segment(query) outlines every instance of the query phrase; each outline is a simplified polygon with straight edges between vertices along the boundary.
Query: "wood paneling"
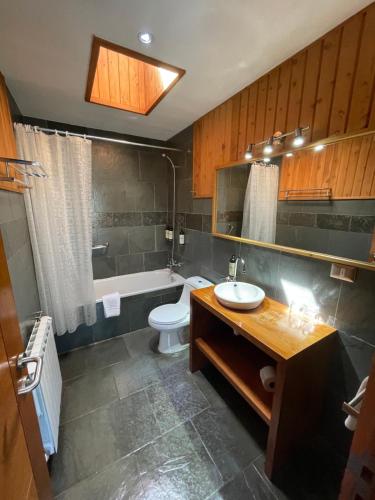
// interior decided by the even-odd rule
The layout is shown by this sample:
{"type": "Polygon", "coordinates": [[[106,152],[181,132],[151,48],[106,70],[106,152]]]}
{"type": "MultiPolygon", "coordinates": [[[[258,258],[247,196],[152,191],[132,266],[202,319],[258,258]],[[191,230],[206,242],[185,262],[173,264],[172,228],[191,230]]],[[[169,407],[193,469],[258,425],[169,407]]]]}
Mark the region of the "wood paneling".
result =
{"type": "MultiPolygon", "coordinates": [[[[194,135],[194,148],[198,148],[202,156],[194,155],[194,189],[196,197],[211,197],[213,193],[213,176],[205,173],[228,160],[241,160],[248,144],[264,140],[277,131],[290,131],[299,126],[311,128],[306,137],[315,141],[338,134],[346,134],[375,129],[375,2],[366,8],[247,87],[197,121],[194,125],[197,129],[194,135]],[[210,133],[202,137],[202,128],[198,124],[206,119],[210,120],[210,133]],[[231,109],[232,132],[224,132],[228,116],[223,110],[231,109]],[[204,148],[197,145],[204,140],[204,148]]],[[[358,192],[358,185],[354,191],[358,192]]]]}
{"type": "MultiPolygon", "coordinates": [[[[0,72],[0,156],[12,158],[17,158],[17,154],[16,145],[12,122],[7,95],[7,89],[3,75],[0,72]]],[[[17,183],[11,182],[0,182],[0,189],[19,192],[24,191],[17,183]]],[[[0,176],[6,174],[5,164],[0,161],[0,176]]],[[[15,173],[14,169],[11,166],[10,171],[10,175],[20,178],[20,175],[15,173]]]]}
{"type": "MultiPolygon", "coordinates": [[[[330,188],[332,193],[332,199],[362,199],[375,198],[375,133],[338,142],[327,146],[323,151],[317,152],[311,149],[295,152],[294,156],[289,158],[284,157],[281,167],[279,190],[279,200],[286,199],[286,191],[295,189],[300,190],[305,190],[319,188],[330,188]]],[[[299,199],[304,199],[302,195],[299,199]]]]}
{"type": "Polygon", "coordinates": [[[94,37],[91,56],[86,93],[86,100],[89,102],[147,115],[172,88],[185,73],[183,69],[175,67],[104,40],[94,37]],[[164,81],[164,70],[175,73],[175,79],[169,82],[164,81]]]}

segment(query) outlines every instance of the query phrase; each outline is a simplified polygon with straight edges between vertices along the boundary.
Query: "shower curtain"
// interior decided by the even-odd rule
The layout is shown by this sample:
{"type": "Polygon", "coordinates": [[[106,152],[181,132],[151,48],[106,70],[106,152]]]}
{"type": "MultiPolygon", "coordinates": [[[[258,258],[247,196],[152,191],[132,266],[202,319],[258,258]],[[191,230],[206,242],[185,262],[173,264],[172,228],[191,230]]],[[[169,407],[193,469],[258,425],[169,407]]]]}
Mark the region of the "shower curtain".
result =
{"type": "Polygon", "coordinates": [[[257,163],[251,165],[245,197],[243,214],[242,233],[242,237],[254,240],[271,243],[275,243],[278,190],[279,168],[277,165],[257,163]]]}
{"type": "Polygon", "coordinates": [[[49,179],[31,178],[32,189],[25,191],[25,202],[32,246],[38,287],[42,310],[53,318],[55,331],[59,335],[69,332],[74,332],[81,323],[92,324],[96,321],[96,310],[91,255],[92,245],[91,202],[92,195],[91,178],[91,141],[72,136],[47,135],[27,125],[15,124],[15,128],[18,152],[21,158],[41,161],[49,179]]]}

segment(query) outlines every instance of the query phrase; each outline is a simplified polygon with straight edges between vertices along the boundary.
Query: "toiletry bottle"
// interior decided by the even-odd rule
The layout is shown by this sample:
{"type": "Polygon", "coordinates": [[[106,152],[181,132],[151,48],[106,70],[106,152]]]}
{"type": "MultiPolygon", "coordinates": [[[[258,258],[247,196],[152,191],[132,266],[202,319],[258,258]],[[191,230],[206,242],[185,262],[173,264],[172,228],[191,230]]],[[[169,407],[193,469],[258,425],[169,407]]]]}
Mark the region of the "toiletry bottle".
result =
{"type": "Polygon", "coordinates": [[[229,261],[229,270],[228,274],[230,278],[234,279],[236,275],[236,259],[235,255],[232,255],[229,261]]]}
{"type": "Polygon", "coordinates": [[[185,234],[182,228],[180,229],[179,238],[179,243],[180,245],[184,245],[185,243],[185,234]]]}
{"type": "Polygon", "coordinates": [[[168,240],[169,240],[169,225],[166,225],[165,230],[165,239],[168,240]]]}

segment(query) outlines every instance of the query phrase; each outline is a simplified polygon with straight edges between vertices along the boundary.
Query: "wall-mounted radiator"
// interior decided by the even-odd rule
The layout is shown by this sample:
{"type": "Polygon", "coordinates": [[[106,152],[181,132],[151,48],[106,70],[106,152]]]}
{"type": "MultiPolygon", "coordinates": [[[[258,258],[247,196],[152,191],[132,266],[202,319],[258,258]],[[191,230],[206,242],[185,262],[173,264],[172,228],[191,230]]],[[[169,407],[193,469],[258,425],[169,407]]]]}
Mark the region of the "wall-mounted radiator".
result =
{"type": "MultiPolygon", "coordinates": [[[[62,385],[62,378],[56,348],[52,326],[52,318],[43,315],[35,324],[25,352],[26,356],[39,356],[43,358],[42,369],[40,383],[33,391],[33,396],[41,433],[45,455],[49,456],[57,452],[58,444],[58,438],[62,385]]],[[[33,376],[36,366],[29,363],[28,368],[29,375],[33,376]]]]}

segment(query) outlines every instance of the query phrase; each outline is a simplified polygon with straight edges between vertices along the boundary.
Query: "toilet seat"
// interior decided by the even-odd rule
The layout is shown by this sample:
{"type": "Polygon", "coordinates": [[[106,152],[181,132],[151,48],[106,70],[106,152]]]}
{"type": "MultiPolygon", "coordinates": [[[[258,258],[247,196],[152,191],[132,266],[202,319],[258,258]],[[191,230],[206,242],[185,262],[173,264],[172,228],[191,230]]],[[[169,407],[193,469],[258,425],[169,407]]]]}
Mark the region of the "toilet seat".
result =
{"type": "Polygon", "coordinates": [[[167,304],[157,307],[150,312],[149,319],[153,322],[162,325],[170,325],[178,323],[184,320],[189,314],[189,309],[186,305],[179,303],[174,304],[167,304]]]}

